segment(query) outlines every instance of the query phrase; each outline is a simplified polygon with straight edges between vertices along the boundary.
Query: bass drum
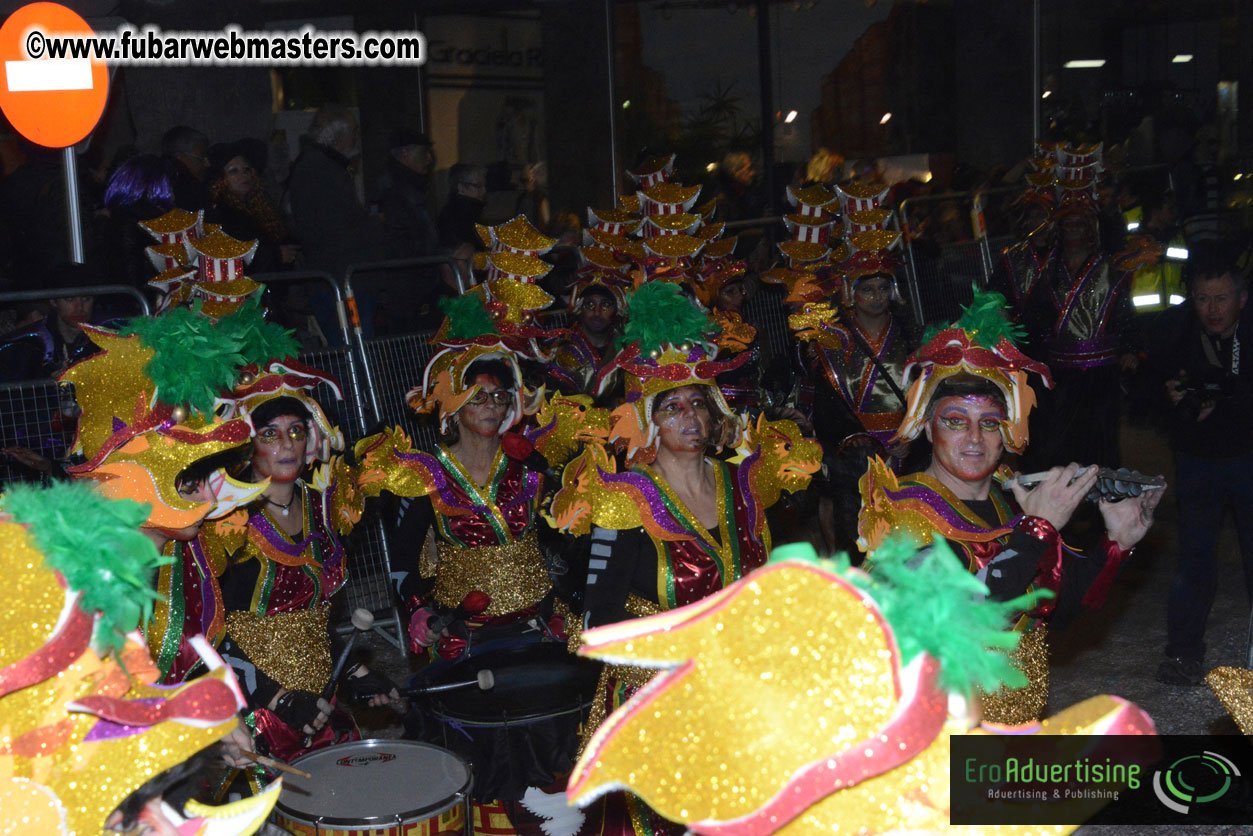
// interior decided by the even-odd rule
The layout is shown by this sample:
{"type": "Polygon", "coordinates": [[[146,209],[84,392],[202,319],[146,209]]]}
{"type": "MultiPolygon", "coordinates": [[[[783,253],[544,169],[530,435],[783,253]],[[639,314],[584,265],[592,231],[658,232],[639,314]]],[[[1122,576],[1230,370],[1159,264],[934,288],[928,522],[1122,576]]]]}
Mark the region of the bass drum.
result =
{"type": "Polygon", "coordinates": [[[311,774],[311,779],[289,774],[283,777],[284,786],[274,811],[274,821],[290,833],[305,836],[358,834],[367,831],[374,836],[456,836],[467,833],[472,775],[468,764],[457,755],[433,745],[413,741],[372,739],[340,744],[315,751],[294,760],[291,765],[311,774]]]}
{"type": "Polygon", "coordinates": [[[543,642],[496,649],[461,659],[430,680],[416,679],[418,686],[474,683],[480,671],[491,670],[495,683],[489,691],[472,686],[414,697],[406,725],[409,736],[447,748],[469,761],[475,772],[474,793],[475,800],[519,800],[528,787],[546,787],[572,769],[578,745],[578,733],[595,696],[600,664],[569,654],[562,642],[543,642]]]}

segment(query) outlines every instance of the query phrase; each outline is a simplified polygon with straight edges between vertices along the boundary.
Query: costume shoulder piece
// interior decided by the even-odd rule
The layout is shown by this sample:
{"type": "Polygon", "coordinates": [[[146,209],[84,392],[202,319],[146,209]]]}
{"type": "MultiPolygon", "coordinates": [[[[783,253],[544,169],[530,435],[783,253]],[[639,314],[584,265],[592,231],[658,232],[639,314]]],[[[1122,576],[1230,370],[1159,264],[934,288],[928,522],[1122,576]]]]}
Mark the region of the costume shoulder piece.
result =
{"type": "Polygon", "coordinates": [[[1019,516],[1012,517],[1006,524],[989,528],[971,514],[964,504],[942,484],[921,472],[899,478],[882,459],[876,456],[870,460],[866,473],[859,482],[862,504],[858,527],[858,547],[864,551],[876,550],[892,533],[903,533],[918,546],[931,543],[935,532],[945,539],[967,542],[987,542],[1009,534],[1020,520],[1019,516]]]}
{"type": "Polygon", "coordinates": [[[769,507],[778,502],[783,492],[795,493],[806,488],[814,474],[821,468],[822,450],[817,441],[805,438],[797,425],[791,420],[768,421],[763,413],[756,422],[748,424],[741,442],[736,448],[737,456],[731,460],[738,464],[739,477],[745,483],[747,495],[758,498],[762,507],[769,507]]]}
{"type": "MultiPolygon", "coordinates": [[[[667,541],[691,539],[691,528],[685,524],[669,491],[644,468],[618,473],[605,447],[590,445],[564,469],[562,486],[553,499],[548,519],[557,527],[585,535],[594,526],[610,529],[644,528],[653,537],[667,541]]],[[[821,448],[815,441],[803,438],[798,427],[789,420],[770,422],[763,417],[743,436],[731,475],[738,483],[740,495],[749,503],[754,535],[760,542],[765,523],[764,509],[777,502],[783,491],[795,492],[804,488],[821,464],[821,448]]]]}

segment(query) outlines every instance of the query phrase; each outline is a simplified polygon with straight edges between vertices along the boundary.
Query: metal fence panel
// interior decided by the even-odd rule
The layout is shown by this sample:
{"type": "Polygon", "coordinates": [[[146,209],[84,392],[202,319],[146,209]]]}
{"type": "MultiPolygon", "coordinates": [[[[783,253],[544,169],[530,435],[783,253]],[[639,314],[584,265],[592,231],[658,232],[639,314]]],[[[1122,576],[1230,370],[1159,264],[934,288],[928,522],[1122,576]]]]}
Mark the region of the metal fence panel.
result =
{"type": "MultiPolygon", "coordinates": [[[[77,409],[72,384],[60,384],[52,380],[39,380],[0,385],[0,448],[17,447],[27,448],[50,460],[62,459],[73,442],[76,426],[77,409]]],[[[6,456],[0,456],[0,485],[11,482],[45,482],[48,476],[25,466],[6,456]]]]}
{"type": "Polygon", "coordinates": [[[433,423],[414,413],[405,402],[405,395],[413,388],[420,385],[426,364],[436,352],[436,347],[428,344],[428,334],[410,334],[369,339],[360,341],[365,363],[370,367],[375,400],[378,406],[377,423],[388,425],[399,425],[408,433],[415,446],[428,451],[433,450],[438,440],[433,423]]]}

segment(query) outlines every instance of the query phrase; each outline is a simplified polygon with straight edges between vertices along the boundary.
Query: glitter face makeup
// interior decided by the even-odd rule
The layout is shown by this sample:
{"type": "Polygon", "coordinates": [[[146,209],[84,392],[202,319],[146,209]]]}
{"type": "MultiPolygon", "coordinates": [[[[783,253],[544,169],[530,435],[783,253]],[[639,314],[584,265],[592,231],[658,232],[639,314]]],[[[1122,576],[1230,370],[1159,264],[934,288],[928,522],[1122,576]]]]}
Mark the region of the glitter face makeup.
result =
{"type": "Polygon", "coordinates": [[[950,396],[940,400],[926,429],[927,436],[933,446],[933,466],[960,482],[977,483],[989,479],[999,464],[1003,449],[1002,427],[1006,419],[1005,411],[994,399],[984,396],[950,396]]]}
{"type": "Polygon", "coordinates": [[[711,419],[710,409],[703,388],[696,386],[686,386],[669,391],[659,396],[653,408],[653,422],[658,426],[659,446],[673,452],[689,452],[695,450],[703,451],[709,442],[711,419]]]}
{"type": "Polygon", "coordinates": [[[277,417],[266,426],[257,428],[257,437],[254,441],[252,462],[255,472],[261,477],[267,477],[278,483],[295,481],[304,470],[308,428],[300,418],[288,415],[277,417]]]}

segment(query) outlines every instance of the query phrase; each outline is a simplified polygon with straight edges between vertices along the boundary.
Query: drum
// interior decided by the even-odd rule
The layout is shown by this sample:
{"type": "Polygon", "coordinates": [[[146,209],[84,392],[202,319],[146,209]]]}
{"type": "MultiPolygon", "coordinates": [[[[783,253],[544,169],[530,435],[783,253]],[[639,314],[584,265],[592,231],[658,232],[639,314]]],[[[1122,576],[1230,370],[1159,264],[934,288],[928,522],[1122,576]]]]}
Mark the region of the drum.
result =
{"type": "Polygon", "coordinates": [[[282,791],[274,812],[275,821],[290,833],[305,836],[370,833],[374,836],[454,836],[467,833],[471,769],[462,758],[437,746],[411,741],[370,739],[341,744],[314,751],[293,761],[292,766],[312,774],[312,779],[284,774],[282,791]]]}
{"type": "Polygon", "coordinates": [[[477,800],[519,800],[528,787],[546,787],[572,768],[578,744],[578,731],[594,699],[600,664],[569,654],[562,642],[530,643],[473,656],[446,668],[431,684],[438,685],[474,681],[481,670],[491,670],[496,684],[490,690],[468,687],[415,697],[407,726],[409,735],[447,748],[473,763],[475,776],[474,795],[477,800]]]}

